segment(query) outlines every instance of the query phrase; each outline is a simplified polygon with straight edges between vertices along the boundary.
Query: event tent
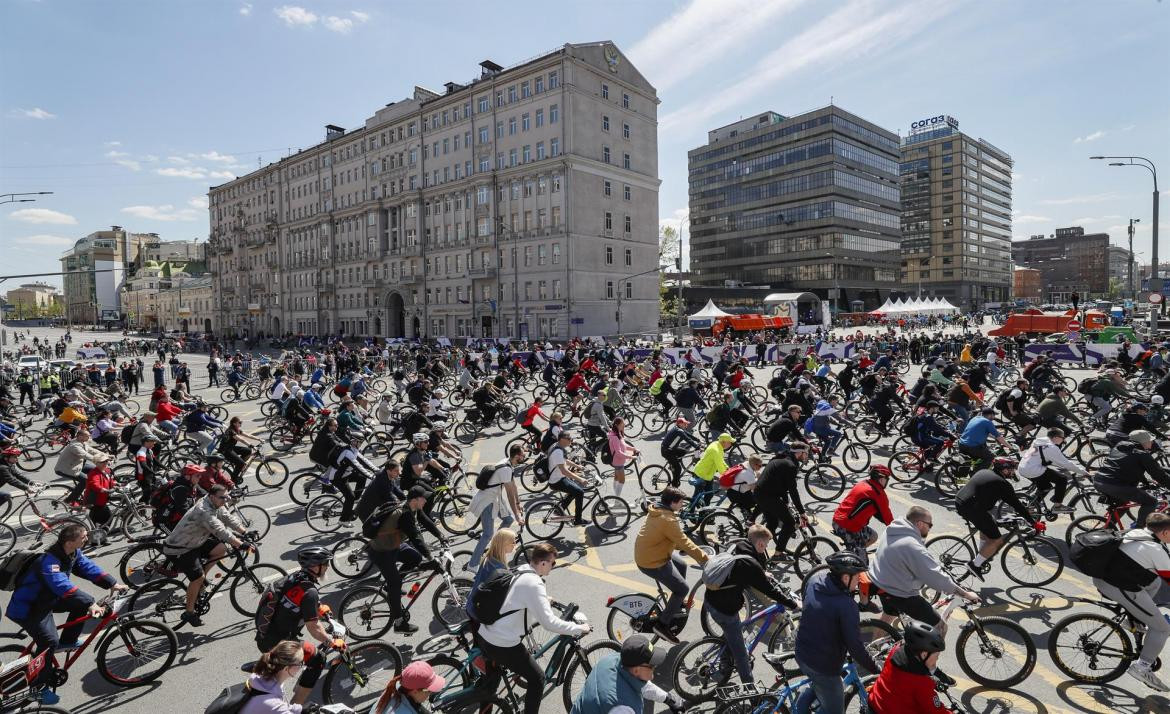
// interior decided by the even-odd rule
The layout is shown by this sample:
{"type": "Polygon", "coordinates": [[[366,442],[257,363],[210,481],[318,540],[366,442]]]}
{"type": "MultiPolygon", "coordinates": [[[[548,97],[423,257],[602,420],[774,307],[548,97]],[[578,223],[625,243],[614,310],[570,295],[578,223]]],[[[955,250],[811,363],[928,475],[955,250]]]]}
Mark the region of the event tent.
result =
{"type": "Polygon", "coordinates": [[[928,298],[916,297],[904,301],[900,298],[895,301],[888,300],[881,306],[869,314],[879,316],[908,315],[928,315],[951,314],[956,312],[960,309],[953,305],[945,298],[928,298]]]}
{"type": "Polygon", "coordinates": [[[730,314],[720,309],[714,304],[713,300],[709,299],[706,305],[699,311],[689,316],[688,322],[691,328],[696,329],[707,329],[711,328],[715,320],[720,317],[730,316],[730,314]]]}

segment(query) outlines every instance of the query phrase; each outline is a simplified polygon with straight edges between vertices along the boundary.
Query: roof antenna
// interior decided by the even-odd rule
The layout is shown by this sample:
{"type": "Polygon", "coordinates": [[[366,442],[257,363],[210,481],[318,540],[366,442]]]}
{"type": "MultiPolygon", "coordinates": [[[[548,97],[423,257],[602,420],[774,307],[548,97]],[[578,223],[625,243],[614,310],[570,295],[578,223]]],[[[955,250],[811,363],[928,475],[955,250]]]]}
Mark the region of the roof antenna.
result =
{"type": "Polygon", "coordinates": [[[833,106],[834,102],[834,98],[832,94],[830,97],[830,106],[833,106]]]}

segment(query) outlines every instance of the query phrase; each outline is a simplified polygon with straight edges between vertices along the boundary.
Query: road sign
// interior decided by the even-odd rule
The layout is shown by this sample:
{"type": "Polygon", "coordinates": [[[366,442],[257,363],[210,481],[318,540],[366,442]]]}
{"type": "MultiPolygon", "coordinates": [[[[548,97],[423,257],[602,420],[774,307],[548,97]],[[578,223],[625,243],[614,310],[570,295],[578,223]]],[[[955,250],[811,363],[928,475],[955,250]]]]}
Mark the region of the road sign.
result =
{"type": "Polygon", "coordinates": [[[571,324],[579,325],[584,324],[584,318],[573,318],[570,320],[571,324]]]}
{"type": "Polygon", "coordinates": [[[1150,293],[1148,297],[1148,301],[1152,304],[1157,305],[1163,301],[1163,295],[1160,293],[1150,293]]]}
{"type": "Polygon", "coordinates": [[[1067,326],[1067,332],[1077,332],[1081,329],[1081,325],[1079,321],[1075,320],[1071,320],[1067,326]]]}

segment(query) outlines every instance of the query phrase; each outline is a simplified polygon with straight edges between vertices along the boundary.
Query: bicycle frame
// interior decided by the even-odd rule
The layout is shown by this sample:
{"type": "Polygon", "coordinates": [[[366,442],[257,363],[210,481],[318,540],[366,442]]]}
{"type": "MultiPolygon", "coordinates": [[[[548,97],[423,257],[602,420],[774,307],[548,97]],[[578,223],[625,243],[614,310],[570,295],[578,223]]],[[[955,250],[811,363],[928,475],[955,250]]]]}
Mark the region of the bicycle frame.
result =
{"type": "MultiPolygon", "coordinates": [[[[109,624],[120,617],[120,600],[107,605],[105,613],[91,633],[77,648],[73,650],[65,657],[63,665],[59,665],[55,651],[51,660],[53,667],[66,671],[73,665],[88,648],[91,643],[106,629],[109,624]]],[[[62,630],[72,625],[92,619],[88,613],[58,626],[57,630],[62,630]]],[[[31,642],[21,650],[20,656],[31,655],[36,647],[35,642],[31,642]]]]}

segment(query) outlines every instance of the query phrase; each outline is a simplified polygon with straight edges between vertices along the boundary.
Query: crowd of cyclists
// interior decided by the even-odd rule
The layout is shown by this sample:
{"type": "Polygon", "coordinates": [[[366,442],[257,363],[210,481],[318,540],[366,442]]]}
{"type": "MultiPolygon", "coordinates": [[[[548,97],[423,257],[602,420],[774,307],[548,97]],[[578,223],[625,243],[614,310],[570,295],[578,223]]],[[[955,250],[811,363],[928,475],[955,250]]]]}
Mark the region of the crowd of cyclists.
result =
{"type": "MultiPolygon", "coordinates": [[[[0,589],[12,590],[4,616],[33,641],[22,653],[43,663],[25,697],[50,707],[87,622],[130,611],[166,630],[203,627],[218,588],[229,585],[232,607],[255,621],[256,658],[207,711],[309,712],[315,700],[364,712],[462,711],[487,707],[535,713],[551,689],[563,688],[566,708],[576,712],[639,712],[648,700],[679,709],[712,701],[720,711],[866,711],[875,713],[963,711],[948,691],[957,681],[936,663],[947,646],[950,609],[980,605],[979,588],[999,556],[1006,576],[1022,584],[1048,585],[1070,559],[1138,633],[1138,650],[1105,668],[1101,649],[1082,643],[1086,682],[1125,672],[1153,690],[1170,691],[1155,670],[1170,629],[1153,599],[1170,574],[1169,480],[1162,447],[1170,385],[1165,348],[1121,345],[1117,356],[1080,381],[1027,341],[895,331],[852,338],[847,359],[821,355],[816,341],[768,355],[765,334],[741,344],[679,351],[580,343],[471,351],[449,346],[307,346],[266,355],[209,348],[202,376],[213,398],[192,396],[192,356],[130,340],[117,367],[5,368],[0,386],[0,486],[17,490],[0,494],[0,589]],[[549,575],[581,532],[566,525],[630,533],[636,567],[659,597],[616,604],[599,643],[584,640],[594,629],[549,575]],[[297,549],[293,573],[258,557],[272,520],[248,499],[284,484],[318,539],[297,549]],[[421,631],[451,640],[450,653],[406,663],[394,644],[421,631]],[[939,509],[957,513],[970,528],[969,538],[930,535],[939,509]],[[88,558],[93,548],[123,539],[127,548],[115,575],[88,558]],[[753,654],[774,618],[779,622],[763,656],[777,681],[759,683],[753,654]],[[665,651],[684,643],[696,598],[705,639],[685,643],[667,674],[665,651]],[[916,483],[915,505],[897,514],[888,497],[893,482],[916,483]],[[471,464],[468,449],[503,432],[508,443],[471,464]],[[341,604],[330,608],[319,589],[335,575],[344,579],[341,604]],[[436,578],[430,622],[411,605],[436,578]],[[99,603],[73,583],[77,577],[113,591],[99,603]],[[312,467],[291,479],[285,459],[304,453],[312,467]],[[1048,525],[1067,517],[1064,545],[1048,525]],[[831,522],[820,528],[816,514],[831,507],[831,522]]],[[[957,652],[964,673],[981,683],[1019,682],[1035,663],[1035,645],[1012,640],[987,619],[977,654],[957,652]],[[1017,645],[1032,653],[1015,664],[1017,645]]],[[[156,663],[127,649],[124,687],[160,676],[156,663]]]]}

